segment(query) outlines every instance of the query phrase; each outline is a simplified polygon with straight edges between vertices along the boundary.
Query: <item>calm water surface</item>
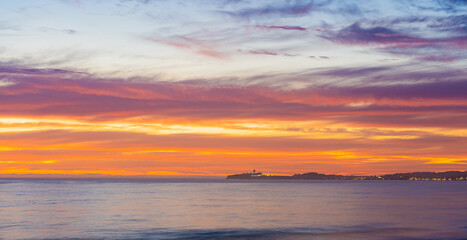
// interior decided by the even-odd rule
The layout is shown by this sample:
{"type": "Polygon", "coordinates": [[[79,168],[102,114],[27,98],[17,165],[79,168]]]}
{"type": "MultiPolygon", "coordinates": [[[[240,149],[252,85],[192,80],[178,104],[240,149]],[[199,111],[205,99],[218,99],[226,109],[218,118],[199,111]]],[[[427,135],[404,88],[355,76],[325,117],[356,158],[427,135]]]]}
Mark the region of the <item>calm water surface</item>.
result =
{"type": "Polygon", "coordinates": [[[356,181],[293,181],[201,180],[69,179],[0,179],[0,239],[467,239],[467,182],[356,181]]]}

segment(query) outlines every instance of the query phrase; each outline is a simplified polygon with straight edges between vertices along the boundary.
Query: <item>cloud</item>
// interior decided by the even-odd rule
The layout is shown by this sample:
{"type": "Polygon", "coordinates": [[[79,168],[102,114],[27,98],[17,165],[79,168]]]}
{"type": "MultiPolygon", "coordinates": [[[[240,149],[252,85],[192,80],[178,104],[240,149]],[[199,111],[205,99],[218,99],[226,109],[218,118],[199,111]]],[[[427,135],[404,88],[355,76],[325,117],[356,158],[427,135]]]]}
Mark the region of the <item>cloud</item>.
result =
{"type": "MultiPolygon", "coordinates": [[[[18,166],[39,168],[38,164],[30,167],[29,162],[55,161],[44,168],[50,169],[104,170],[152,171],[158,169],[182,172],[198,170],[213,173],[240,168],[235,171],[250,165],[268,166],[277,171],[285,166],[289,169],[299,169],[327,165],[328,172],[342,165],[349,167],[357,164],[360,172],[365,165],[374,171],[375,167],[367,166],[365,160],[376,164],[399,167],[403,166],[418,167],[424,162],[445,159],[450,160],[450,164],[454,161],[462,160],[461,156],[465,155],[465,138],[431,134],[421,131],[387,131],[368,128],[358,133],[355,129],[349,130],[322,129],[324,134],[346,132],[355,134],[358,138],[352,140],[339,138],[315,139],[293,136],[233,136],[218,134],[181,134],[157,135],[127,131],[84,131],[77,129],[71,131],[55,130],[1,133],[0,144],[12,144],[25,148],[21,150],[0,152],[3,161],[15,161],[8,167],[18,166]],[[400,139],[406,135],[415,135],[415,138],[400,139]],[[393,160],[399,160],[406,164],[394,164],[393,160]],[[372,137],[390,137],[382,140],[372,137]],[[83,168],[83,160],[89,163],[83,168]]],[[[317,134],[317,131],[310,130],[309,135],[317,134]]],[[[445,167],[456,167],[444,163],[445,167]]]]}
{"type": "Polygon", "coordinates": [[[465,99],[466,97],[464,89],[467,87],[467,79],[457,81],[431,82],[424,83],[406,84],[399,84],[384,86],[369,86],[353,87],[355,88],[349,87],[345,88],[345,94],[357,96],[364,95],[370,95],[374,98],[396,98],[411,99],[415,98],[434,99],[465,99]]]}
{"type": "Polygon", "coordinates": [[[421,36],[447,36],[458,37],[467,35],[467,15],[463,14],[458,15],[438,16],[410,16],[370,20],[360,20],[359,23],[371,26],[380,26],[394,29],[398,29],[407,33],[417,33],[421,36]]]}
{"type": "Polygon", "coordinates": [[[336,32],[328,32],[322,35],[322,37],[337,43],[352,45],[371,45],[382,46],[387,48],[391,47],[402,48],[429,47],[449,49],[452,48],[461,50],[466,49],[467,36],[456,36],[440,38],[424,38],[411,36],[391,29],[386,27],[373,27],[363,28],[358,22],[336,32]]]}
{"type": "Polygon", "coordinates": [[[319,59],[326,60],[332,58],[328,56],[309,56],[309,58],[315,59],[319,59]]]}
{"type": "MultiPolygon", "coordinates": [[[[355,123],[361,126],[376,127],[381,126],[392,127],[396,126],[401,127],[415,127],[419,128],[432,127],[438,127],[442,126],[446,128],[463,129],[467,126],[465,122],[466,114],[457,115],[451,114],[435,116],[428,113],[429,112],[421,114],[419,113],[396,114],[366,115],[344,115],[336,117],[336,120],[344,122],[355,123]]],[[[464,106],[458,109],[459,111],[464,112],[467,110],[464,106]]],[[[407,111],[417,111],[415,108],[411,109],[408,108],[407,111]]],[[[454,108],[450,110],[456,111],[454,108]]]]}
{"type": "Polygon", "coordinates": [[[278,56],[293,57],[300,56],[300,54],[284,53],[277,52],[266,50],[246,50],[238,49],[237,51],[241,53],[244,53],[256,55],[261,55],[278,56]]]}
{"type": "Polygon", "coordinates": [[[467,6],[467,2],[464,0],[437,0],[428,5],[426,4],[417,4],[420,2],[410,2],[411,5],[416,7],[424,11],[429,10],[435,12],[457,13],[462,12],[460,13],[465,12],[465,6],[467,6]]]}
{"type": "Polygon", "coordinates": [[[264,55],[271,55],[275,56],[279,54],[278,53],[266,51],[262,50],[264,51],[251,50],[247,52],[251,54],[264,55]]]}
{"type": "Polygon", "coordinates": [[[75,73],[79,73],[80,72],[68,71],[70,70],[56,69],[48,68],[44,69],[32,68],[25,68],[13,66],[5,65],[0,65],[0,74],[4,75],[5,74],[14,74],[19,75],[17,74],[34,75],[50,75],[48,74],[55,75],[62,75],[75,73]]]}
{"type": "Polygon", "coordinates": [[[312,11],[314,5],[312,1],[288,1],[283,4],[277,5],[271,4],[271,5],[256,7],[245,8],[234,12],[224,12],[227,14],[235,17],[247,19],[254,17],[273,16],[282,16],[286,17],[295,16],[299,16],[307,14],[312,11]]]}
{"type": "Polygon", "coordinates": [[[173,37],[165,38],[143,37],[144,40],[152,42],[167,45],[179,49],[183,50],[187,50],[198,55],[219,59],[225,59],[226,55],[219,52],[214,49],[210,44],[197,40],[184,36],[171,36],[173,37]]]}
{"type": "Polygon", "coordinates": [[[77,33],[77,31],[72,29],[59,29],[47,27],[44,27],[37,29],[42,32],[49,33],[57,32],[58,33],[63,33],[73,35],[77,33]]]}
{"type": "Polygon", "coordinates": [[[460,56],[448,56],[450,55],[444,56],[436,56],[430,55],[432,56],[427,55],[429,56],[421,56],[416,58],[419,60],[425,61],[442,62],[451,62],[457,60],[461,58],[460,56]]]}
{"type": "Polygon", "coordinates": [[[13,85],[16,83],[7,79],[0,79],[0,87],[4,87],[13,85]]]}
{"type": "Polygon", "coordinates": [[[297,26],[284,26],[266,25],[255,25],[256,28],[268,30],[269,29],[276,30],[274,29],[281,30],[289,30],[302,31],[306,31],[307,29],[303,27],[297,26]]]}
{"type": "MultiPolygon", "coordinates": [[[[374,47],[378,50],[388,53],[413,57],[418,60],[427,61],[450,62],[465,58],[464,52],[467,48],[467,33],[461,28],[456,27],[456,33],[462,33],[461,35],[457,34],[450,36],[432,38],[412,36],[392,29],[388,27],[381,26],[369,27],[363,27],[357,22],[338,31],[320,31],[322,37],[336,43],[346,45],[358,45],[374,47]]],[[[420,19],[407,19],[403,21],[425,21],[425,19],[420,19]]],[[[454,28],[453,25],[447,28],[454,28]]]]}
{"type": "MultiPolygon", "coordinates": [[[[164,82],[133,82],[115,79],[102,79],[83,74],[71,74],[67,71],[7,67],[0,74],[16,84],[0,87],[0,116],[66,116],[99,121],[140,117],[172,119],[189,119],[196,121],[227,119],[317,120],[347,121],[353,119],[345,116],[359,116],[366,119],[377,119],[364,116],[406,114],[414,112],[421,116],[429,114],[445,119],[455,115],[465,116],[467,109],[465,91],[467,87],[467,80],[464,75],[454,74],[442,81],[430,81],[428,73],[413,76],[418,79],[411,83],[399,83],[378,79],[380,74],[384,76],[389,69],[378,68],[325,71],[308,76],[332,78],[351,78],[363,73],[380,81],[368,84],[340,85],[325,83],[294,90],[278,88],[264,83],[251,86],[233,85],[228,81],[221,81],[213,85],[200,81],[174,83],[164,82]]],[[[392,70],[392,79],[398,79],[411,75],[392,70]]],[[[458,126],[460,124],[449,125],[450,121],[439,121],[437,125],[447,127],[458,126]]],[[[419,118],[419,125],[429,120],[425,118],[419,118]]],[[[279,77],[286,81],[288,76],[279,77]]],[[[440,80],[444,75],[440,72],[440,80]]],[[[417,122],[408,122],[415,125],[417,122]]]]}
{"type": "Polygon", "coordinates": [[[428,45],[429,41],[424,39],[413,37],[400,33],[388,28],[384,27],[378,27],[362,28],[358,22],[353,24],[336,32],[330,33],[322,36],[325,38],[335,42],[343,44],[356,45],[374,44],[387,45],[396,45],[399,47],[424,46],[428,45]]]}

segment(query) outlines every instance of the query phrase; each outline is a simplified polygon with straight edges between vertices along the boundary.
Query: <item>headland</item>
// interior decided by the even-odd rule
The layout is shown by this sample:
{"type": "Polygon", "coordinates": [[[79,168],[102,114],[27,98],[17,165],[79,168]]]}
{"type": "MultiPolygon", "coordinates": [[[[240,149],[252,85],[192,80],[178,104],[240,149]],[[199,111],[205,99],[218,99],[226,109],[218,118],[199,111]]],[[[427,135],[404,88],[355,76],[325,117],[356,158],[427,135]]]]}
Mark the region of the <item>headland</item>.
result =
{"type": "Polygon", "coordinates": [[[424,181],[467,181],[467,171],[457,171],[435,172],[421,172],[399,173],[381,175],[365,176],[344,175],[324,174],[314,172],[310,172],[301,174],[296,174],[289,176],[268,174],[264,174],[255,170],[251,172],[247,172],[239,174],[229,175],[225,178],[230,179],[266,179],[299,180],[401,180],[424,181]]]}

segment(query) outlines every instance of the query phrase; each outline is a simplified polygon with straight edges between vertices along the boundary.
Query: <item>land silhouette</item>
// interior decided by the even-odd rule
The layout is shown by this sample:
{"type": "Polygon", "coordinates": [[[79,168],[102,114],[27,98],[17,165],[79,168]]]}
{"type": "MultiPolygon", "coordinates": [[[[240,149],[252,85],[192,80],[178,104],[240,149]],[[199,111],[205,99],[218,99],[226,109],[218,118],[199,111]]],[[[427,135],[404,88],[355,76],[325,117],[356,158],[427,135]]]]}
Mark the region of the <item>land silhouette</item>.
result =
{"type": "Polygon", "coordinates": [[[344,175],[324,174],[314,172],[310,172],[301,174],[296,174],[289,176],[266,174],[253,170],[252,172],[247,172],[239,174],[229,175],[228,174],[227,179],[273,179],[296,180],[397,180],[434,181],[467,181],[467,171],[456,171],[434,172],[421,172],[399,173],[381,175],[365,176],[344,175]]]}

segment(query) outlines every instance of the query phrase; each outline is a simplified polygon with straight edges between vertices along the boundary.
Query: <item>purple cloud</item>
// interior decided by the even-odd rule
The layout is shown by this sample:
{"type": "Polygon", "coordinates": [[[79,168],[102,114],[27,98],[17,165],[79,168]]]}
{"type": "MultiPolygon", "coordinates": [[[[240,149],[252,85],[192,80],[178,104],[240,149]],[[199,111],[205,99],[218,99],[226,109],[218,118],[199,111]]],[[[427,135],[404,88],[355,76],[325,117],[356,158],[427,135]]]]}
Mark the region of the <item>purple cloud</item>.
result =
{"type": "Polygon", "coordinates": [[[467,49],[467,36],[457,36],[441,38],[427,38],[415,37],[384,27],[375,27],[365,28],[361,27],[359,23],[355,23],[336,32],[325,32],[322,37],[337,43],[352,45],[379,45],[388,48],[392,47],[401,48],[420,48],[424,47],[441,48],[450,49],[448,48],[467,49]]]}
{"type": "Polygon", "coordinates": [[[414,37],[409,36],[395,31],[388,28],[382,27],[362,28],[359,23],[355,23],[337,32],[333,32],[322,36],[332,41],[344,44],[354,45],[373,44],[398,44],[402,47],[405,43],[412,46],[415,45],[427,45],[429,41],[422,39],[414,37]]]}
{"type": "Polygon", "coordinates": [[[456,81],[430,82],[426,82],[410,84],[398,84],[378,86],[365,86],[343,87],[322,87],[325,89],[317,88],[321,91],[325,91],[325,94],[340,96],[350,96],[354,97],[363,96],[361,97],[367,96],[376,99],[388,98],[389,99],[434,99],[462,99],[467,100],[467,95],[464,90],[467,89],[467,77],[462,80],[456,81]]]}
{"type": "Polygon", "coordinates": [[[266,25],[255,25],[256,28],[263,29],[273,29],[288,30],[305,31],[308,29],[298,26],[284,26],[266,25]]]}
{"type": "Polygon", "coordinates": [[[429,56],[421,56],[416,58],[419,60],[425,61],[442,62],[451,62],[457,60],[461,58],[460,56],[452,56],[448,55],[442,56],[436,56],[433,55],[429,56]]]}
{"type": "Polygon", "coordinates": [[[294,1],[292,2],[287,2],[282,5],[270,5],[262,7],[254,8],[247,8],[234,12],[225,12],[229,15],[236,17],[250,19],[248,18],[256,17],[269,16],[274,15],[287,17],[288,16],[298,16],[307,14],[312,11],[314,5],[312,1],[305,2],[299,1],[294,1]]]}
{"type": "MultiPolygon", "coordinates": [[[[429,61],[450,62],[464,58],[463,54],[458,50],[463,51],[467,49],[467,34],[433,38],[428,38],[412,36],[392,29],[387,27],[380,27],[382,26],[363,28],[359,23],[355,23],[336,32],[332,31],[320,31],[322,37],[336,43],[346,45],[365,45],[377,47],[377,50],[393,54],[409,56],[421,61],[429,61]]],[[[465,31],[461,28],[457,33],[462,33],[465,31]]],[[[413,21],[424,21],[421,19],[416,19],[413,21]]]]}
{"type": "MultiPolygon", "coordinates": [[[[16,68],[10,66],[1,68],[0,77],[7,76],[11,84],[0,87],[0,116],[72,116],[97,121],[101,120],[142,116],[167,119],[178,118],[201,120],[230,119],[253,119],[310,120],[315,119],[339,121],[372,121],[383,125],[385,123],[369,116],[390,114],[405,116],[409,113],[418,116],[422,126],[427,120],[422,117],[427,115],[440,118],[439,126],[453,127],[445,124],[451,123],[447,118],[457,121],[466,116],[467,110],[465,90],[467,86],[466,74],[462,72],[451,75],[438,73],[440,81],[427,81],[429,75],[436,77],[435,73],[426,73],[425,81],[416,80],[413,84],[382,82],[386,84],[342,86],[329,84],[312,86],[296,90],[286,90],[265,85],[253,85],[248,86],[234,85],[227,81],[221,81],[212,86],[199,81],[180,83],[156,82],[129,82],[116,79],[101,79],[86,75],[72,75],[68,71],[16,68]],[[357,105],[362,102],[370,104],[357,105]]],[[[411,75],[386,68],[371,68],[347,70],[340,69],[333,72],[329,70],[309,77],[317,76],[354,78],[365,72],[367,77],[377,79],[381,76],[386,76],[388,71],[392,72],[391,79],[401,79],[411,75]]],[[[288,80],[290,76],[284,74],[281,79],[288,80]]]]}

